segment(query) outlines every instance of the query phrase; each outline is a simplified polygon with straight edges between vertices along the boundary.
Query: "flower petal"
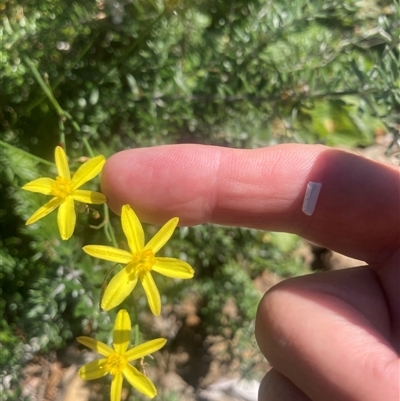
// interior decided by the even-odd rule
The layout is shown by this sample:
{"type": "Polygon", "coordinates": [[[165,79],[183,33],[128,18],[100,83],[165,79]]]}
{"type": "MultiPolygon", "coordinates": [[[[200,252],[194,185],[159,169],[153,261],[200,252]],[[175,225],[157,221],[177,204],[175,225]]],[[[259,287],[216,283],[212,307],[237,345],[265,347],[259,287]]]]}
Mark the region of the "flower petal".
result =
{"type": "Polygon", "coordinates": [[[47,195],[51,195],[52,191],[52,184],[56,181],[50,178],[39,178],[29,182],[23,186],[22,185],[22,189],[32,192],[41,193],[47,195]]]}
{"type": "Polygon", "coordinates": [[[144,233],[143,228],[138,218],[134,212],[129,205],[123,205],[121,212],[121,222],[123,230],[128,242],[129,247],[132,253],[136,253],[141,251],[144,246],[144,233]]]}
{"type": "Polygon", "coordinates": [[[92,179],[100,173],[104,165],[106,160],[104,156],[100,155],[89,160],[80,166],[73,176],[72,178],[71,185],[72,190],[74,191],[85,183],[92,179]]]}
{"type": "Polygon", "coordinates": [[[159,316],[161,312],[161,302],[160,295],[152,276],[148,271],[140,277],[142,284],[147,296],[150,308],[152,312],[155,316],[159,316]]]}
{"type": "Polygon", "coordinates": [[[131,385],[135,388],[140,392],[148,397],[152,398],[157,395],[157,390],[151,380],[137,370],[136,368],[129,364],[128,363],[123,372],[124,375],[131,385]]]}
{"type": "Polygon", "coordinates": [[[161,274],[168,277],[174,278],[185,279],[191,279],[194,275],[194,269],[187,263],[179,259],[171,258],[157,257],[155,266],[153,264],[152,270],[161,274]]]}
{"type": "Polygon", "coordinates": [[[55,149],[55,162],[57,167],[58,175],[61,177],[65,178],[70,179],[70,171],[69,169],[67,157],[65,152],[63,148],[59,146],[58,145],[55,149]]]}
{"type": "Polygon", "coordinates": [[[101,259],[110,261],[118,263],[127,264],[132,261],[132,254],[124,250],[108,246],[100,245],[87,245],[82,248],[84,252],[85,252],[91,256],[101,259]]]}
{"type": "Polygon", "coordinates": [[[73,234],[76,222],[76,215],[74,205],[74,199],[70,196],[66,196],[60,205],[58,213],[57,220],[59,228],[61,238],[64,240],[68,240],[73,234]]]}
{"type": "Polygon", "coordinates": [[[114,327],[113,336],[113,345],[116,352],[120,354],[124,354],[128,347],[130,341],[131,327],[131,321],[128,313],[124,308],[118,312],[115,323],[114,327]]]}
{"type": "Polygon", "coordinates": [[[90,337],[84,336],[80,336],[82,337],[77,337],[77,341],[82,344],[95,351],[105,356],[107,356],[115,352],[114,351],[111,347],[110,347],[102,342],[90,337]]]}
{"type": "Polygon", "coordinates": [[[111,401],[120,401],[121,399],[122,388],[123,380],[123,375],[122,373],[118,373],[113,376],[111,384],[110,397],[111,401]]]}
{"type": "Polygon", "coordinates": [[[137,282],[137,277],[131,275],[127,273],[127,269],[124,268],[112,278],[105,291],[103,297],[101,301],[101,308],[107,311],[117,306],[131,293],[135,286],[137,282]]]}
{"type": "Polygon", "coordinates": [[[108,374],[109,373],[105,367],[106,365],[107,361],[104,357],[103,359],[96,360],[88,363],[84,365],[80,368],[78,374],[79,372],[80,377],[85,380],[91,380],[99,378],[104,376],[108,374]]]}
{"type": "Polygon", "coordinates": [[[50,213],[60,205],[63,199],[55,197],[48,202],[43,206],[40,208],[27,220],[26,225],[32,224],[44,217],[50,213]]]}
{"type": "Polygon", "coordinates": [[[154,254],[160,250],[165,243],[169,240],[173,233],[179,221],[180,220],[176,217],[168,221],[155,235],[146,245],[143,249],[151,249],[154,254]]]}
{"type": "Polygon", "coordinates": [[[126,357],[128,361],[132,361],[153,353],[157,351],[163,347],[167,341],[167,340],[163,338],[159,338],[144,343],[134,347],[129,350],[125,353],[125,357],[126,357]]]}
{"type": "Polygon", "coordinates": [[[86,190],[75,190],[72,194],[73,199],[79,202],[93,204],[102,204],[106,202],[106,198],[102,193],[86,190]]]}

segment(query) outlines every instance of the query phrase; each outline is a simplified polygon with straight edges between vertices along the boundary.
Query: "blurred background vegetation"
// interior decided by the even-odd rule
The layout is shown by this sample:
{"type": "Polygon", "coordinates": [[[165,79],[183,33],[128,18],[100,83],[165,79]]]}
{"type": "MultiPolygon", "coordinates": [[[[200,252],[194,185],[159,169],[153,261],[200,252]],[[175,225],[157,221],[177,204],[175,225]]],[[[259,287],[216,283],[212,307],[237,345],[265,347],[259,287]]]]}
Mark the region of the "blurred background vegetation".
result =
{"type": "MultiPolygon", "coordinates": [[[[22,399],[18,382],[22,367],[37,353],[45,355],[72,344],[77,335],[96,333],[98,339],[108,342],[115,315],[98,312],[99,295],[105,272],[111,267],[107,262],[94,261],[80,250],[86,243],[107,243],[104,232],[88,227],[102,222],[92,213],[80,214],[74,237],[67,242],[60,241],[54,214],[27,228],[23,223],[43,202],[43,196],[20,191],[22,185],[38,176],[54,176],[54,147],[64,140],[73,170],[78,169],[81,155],[90,156],[89,142],[94,153],[108,156],[122,149],[170,143],[196,143],[245,148],[251,148],[287,142],[320,143],[332,146],[364,147],[372,144],[376,136],[392,133],[394,142],[400,121],[399,2],[382,0],[277,0],[79,0],[11,0],[1,3],[1,103],[0,206],[1,232],[0,236],[1,280],[0,305],[1,364],[0,370],[2,399],[22,399]]],[[[164,305],[179,305],[193,292],[202,333],[221,336],[236,345],[230,348],[232,358],[241,358],[241,349],[255,346],[249,335],[260,295],[253,286],[253,280],[267,268],[283,278],[308,271],[296,252],[300,239],[290,235],[206,225],[192,228],[179,228],[164,253],[187,259],[196,269],[196,277],[188,284],[159,279],[164,305]],[[223,307],[232,298],[236,299],[235,319],[223,317],[223,307]]],[[[133,311],[142,336],[148,339],[157,334],[145,326],[147,309],[139,290],[124,306],[133,311]]],[[[118,216],[111,215],[118,241],[122,242],[118,216]]],[[[251,360],[241,359],[242,373],[251,374],[251,360]]],[[[149,236],[155,230],[148,225],[149,236]]]]}

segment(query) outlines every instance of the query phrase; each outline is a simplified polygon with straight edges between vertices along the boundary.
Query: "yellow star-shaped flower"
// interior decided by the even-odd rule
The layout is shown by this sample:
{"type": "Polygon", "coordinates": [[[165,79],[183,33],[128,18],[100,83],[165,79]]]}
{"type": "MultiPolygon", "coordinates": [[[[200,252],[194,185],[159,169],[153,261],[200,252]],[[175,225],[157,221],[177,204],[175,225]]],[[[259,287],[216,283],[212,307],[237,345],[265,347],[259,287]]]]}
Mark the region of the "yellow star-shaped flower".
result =
{"type": "Polygon", "coordinates": [[[154,315],[160,315],[161,309],[161,302],[160,295],[150,271],[154,271],[171,278],[188,279],[193,277],[195,271],[189,264],[179,259],[163,257],[155,257],[156,254],[172,235],[178,223],[179,218],[173,218],[166,223],[145,246],[144,241],[144,231],[138,218],[129,205],[123,205],[121,213],[121,222],[131,252],[108,246],[90,245],[83,247],[84,251],[91,256],[126,265],[123,269],[112,278],[104,293],[101,303],[101,309],[109,310],[120,304],[132,291],[139,279],[142,284],[147,296],[150,308],[154,315]]]}
{"type": "Polygon", "coordinates": [[[152,398],[158,393],[152,381],[140,372],[133,366],[129,362],[133,361],[155,352],[162,348],[165,344],[167,340],[163,338],[159,338],[136,346],[128,350],[128,346],[130,341],[131,323],[128,312],[124,309],[118,312],[114,327],[113,336],[113,348],[101,342],[90,337],[78,337],[77,341],[95,351],[106,357],[104,358],[90,362],[81,367],[79,371],[80,377],[85,380],[90,380],[99,378],[108,374],[112,374],[111,393],[111,401],[120,401],[121,397],[123,377],[127,379],[132,386],[145,395],[152,398]]]}
{"type": "Polygon", "coordinates": [[[103,194],[93,191],[77,189],[97,175],[101,172],[106,159],[101,155],[93,158],[81,165],[71,179],[67,158],[64,150],[58,145],[55,150],[55,159],[58,175],[55,180],[50,178],[39,178],[24,185],[21,189],[53,196],[53,198],[43,206],[36,211],[26,222],[27,225],[32,224],[44,217],[54,210],[59,206],[57,219],[61,238],[65,240],[69,239],[72,235],[75,227],[76,219],[76,215],[74,205],[74,201],[92,204],[101,204],[106,202],[106,198],[103,194]]]}

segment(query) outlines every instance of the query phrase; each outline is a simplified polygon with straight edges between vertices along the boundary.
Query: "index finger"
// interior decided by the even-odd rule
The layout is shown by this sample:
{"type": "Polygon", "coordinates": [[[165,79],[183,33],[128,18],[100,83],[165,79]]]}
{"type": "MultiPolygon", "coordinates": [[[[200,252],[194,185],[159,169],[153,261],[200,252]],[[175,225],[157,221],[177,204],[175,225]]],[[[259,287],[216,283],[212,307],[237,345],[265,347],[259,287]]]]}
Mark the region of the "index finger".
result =
{"type": "Polygon", "coordinates": [[[122,204],[130,204],[142,220],[153,223],[163,223],[171,217],[179,216],[181,225],[193,225],[208,222],[229,225],[244,226],[275,231],[292,232],[319,244],[356,258],[369,261],[375,253],[390,255],[400,242],[400,176],[396,168],[375,162],[350,153],[317,145],[288,144],[252,150],[233,149],[199,145],[171,145],[128,150],[115,154],[106,162],[102,175],[102,190],[107,197],[109,206],[119,214],[122,204]],[[315,210],[310,217],[301,210],[308,182],[321,182],[321,189],[315,210]]]}

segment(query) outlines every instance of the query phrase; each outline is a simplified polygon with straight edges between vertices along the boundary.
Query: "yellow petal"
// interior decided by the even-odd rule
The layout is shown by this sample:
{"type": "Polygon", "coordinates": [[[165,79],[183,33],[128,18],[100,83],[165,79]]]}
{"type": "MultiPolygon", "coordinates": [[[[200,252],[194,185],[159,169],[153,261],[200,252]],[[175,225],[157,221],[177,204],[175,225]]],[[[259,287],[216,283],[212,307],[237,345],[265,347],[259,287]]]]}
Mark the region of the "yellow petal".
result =
{"type": "Polygon", "coordinates": [[[70,172],[68,164],[68,161],[65,152],[63,148],[59,146],[57,146],[55,150],[55,162],[57,167],[58,175],[61,177],[65,178],[70,179],[70,172]]]}
{"type": "Polygon", "coordinates": [[[178,259],[172,258],[156,257],[156,263],[153,267],[152,270],[161,274],[168,277],[174,278],[185,279],[191,279],[194,275],[194,269],[187,263],[178,259]]]}
{"type": "Polygon", "coordinates": [[[129,350],[125,353],[125,357],[126,357],[128,361],[132,361],[153,353],[157,351],[163,347],[167,341],[167,340],[163,338],[159,338],[144,343],[134,347],[129,350]]]}
{"type": "Polygon", "coordinates": [[[92,179],[100,173],[104,165],[106,160],[104,156],[100,155],[89,160],[80,166],[72,178],[71,185],[72,190],[74,191],[85,183],[92,179]]]}
{"type": "Polygon", "coordinates": [[[82,250],[91,256],[110,261],[118,263],[127,264],[132,261],[132,254],[124,250],[108,246],[98,245],[89,245],[83,247],[82,250]]]}
{"type": "Polygon", "coordinates": [[[73,199],[79,202],[91,204],[102,204],[106,202],[106,198],[102,193],[86,190],[75,190],[72,195],[73,199]]]}
{"type": "Polygon", "coordinates": [[[75,227],[76,221],[76,215],[75,211],[73,198],[70,196],[66,196],[60,205],[58,213],[57,220],[59,228],[60,235],[63,240],[69,239],[72,235],[75,227]]]}
{"type": "Polygon", "coordinates": [[[100,359],[88,363],[81,367],[78,372],[81,378],[85,380],[91,380],[99,378],[104,376],[108,374],[109,373],[105,368],[107,361],[106,359],[100,359]]]}
{"type": "Polygon", "coordinates": [[[141,373],[134,367],[131,365],[129,363],[123,371],[124,375],[132,386],[140,392],[148,397],[152,398],[156,396],[157,391],[154,385],[149,378],[148,378],[141,373]]]}
{"type": "Polygon", "coordinates": [[[122,388],[123,380],[123,375],[122,373],[118,373],[113,376],[111,386],[110,397],[111,401],[120,401],[121,399],[122,388]]]}
{"type": "Polygon", "coordinates": [[[126,268],[124,268],[112,278],[105,291],[103,297],[101,301],[101,308],[107,311],[117,306],[131,293],[135,286],[137,282],[137,277],[128,274],[126,268]]]}
{"type": "Polygon", "coordinates": [[[57,198],[55,197],[48,202],[43,206],[40,208],[27,220],[26,225],[32,224],[44,217],[51,212],[61,204],[62,200],[61,198],[57,198]]]}
{"type": "Polygon", "coordinates": [[[52,184],[56,181],[50,178],[39,178],[30,182],[29,182],[23,186],[22,185],[22,189],[32,192],[41,193],[46,195],[50,195],[52,192],[52,184]]]}
{"type": "Polygon", "coordinates": [[[145,249],[150,249],[152,250],[154,254],[160,250],[165,243],[169,240],[173,233],[179,221],[180,220],[176,217],[168,221],[155,235],[148,243],[144,248],[145,249]]]}
{"type": "Polygon", "coordinates": [[[129,205],[123,205],[121,212],[121,222],[123,230],[128,242],[129,247],[132,253],[136,253],[141,251],[144,246],[144,234],[142,226],[138,218],[134,212],[129,205]]]}
{"type": "Polygon", "coordinates": [[[115,323],[114,327],[113,336],[113,345],[116,352],[120,354],[124,354],[128,347],[130,341],[131,327],[131,321],[128,313],[124,308],[118,312],[115,323]]]}
{"type": "Polygon", "coordinates": [[[105,356],[107,356],[110,354],[114,353],[113,349],[107,345],[93,338],[85,336],[80,336],[82,337],[77,337],[77,341],[82,344],[95,351],[105,356]]]}
{"type": "Polygon", "coordinates": [[[146,293],[151,311],[155,316],[159,316],[161,312],[161,302],[160,295],[152,276],[148,271],[141,277],[141,281],[144,289],[146,293]]]}

